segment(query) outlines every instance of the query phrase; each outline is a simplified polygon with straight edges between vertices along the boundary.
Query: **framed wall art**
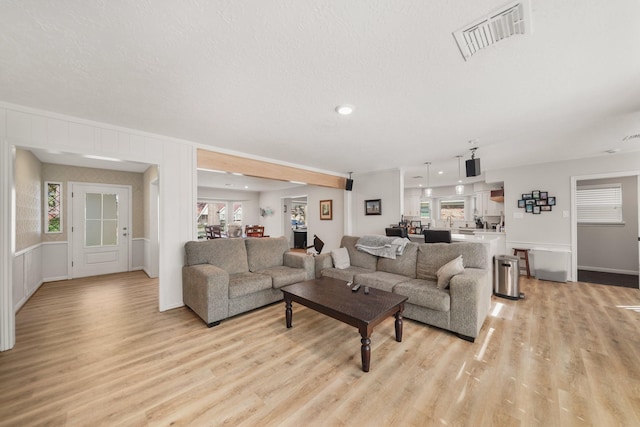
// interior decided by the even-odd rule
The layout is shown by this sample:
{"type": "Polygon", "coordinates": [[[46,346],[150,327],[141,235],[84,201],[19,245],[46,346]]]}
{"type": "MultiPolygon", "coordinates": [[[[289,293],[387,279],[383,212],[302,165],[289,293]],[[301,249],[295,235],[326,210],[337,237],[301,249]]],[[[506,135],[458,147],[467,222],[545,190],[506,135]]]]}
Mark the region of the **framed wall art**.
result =
{"type": "Polygon", "coordinates": [[[381,199],[373,199],[371,200],[365,200],[365,215],[381,215],[381,199]]]}
{"type": "Polygon", "coordinates": [[[321,200],[320,203],[320,220],[332,220],[332,200],[321,200]]]}
{"type": "Polygon", "coordinates": [[[530,193],[523,193],[522,198],[517,201],[518,208],[524,208],[526,213],[539,214],[542,212],[552,212],[552,206],[556,205],[556,196],[549,196],[548,191],[534,190],[530,193]]]}

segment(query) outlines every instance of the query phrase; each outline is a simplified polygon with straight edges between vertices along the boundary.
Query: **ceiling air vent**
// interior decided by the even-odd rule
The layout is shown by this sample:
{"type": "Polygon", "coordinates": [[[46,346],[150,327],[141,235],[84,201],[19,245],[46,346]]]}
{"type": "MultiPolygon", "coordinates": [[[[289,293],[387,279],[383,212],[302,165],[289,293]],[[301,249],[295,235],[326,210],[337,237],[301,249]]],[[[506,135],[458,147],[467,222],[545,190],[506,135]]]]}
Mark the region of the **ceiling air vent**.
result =
{"type": "Polygon", "coordinates": [[[467,60],[473,55],[481,50],[494,45],[499,42],[515,35],[529,34],[532,32],[530,14],[530,7],[529,0],[523,0],[510,3],[490,13],[485,17],[481,18],[453,33],[454,37],[465,60],[467,60]]]}

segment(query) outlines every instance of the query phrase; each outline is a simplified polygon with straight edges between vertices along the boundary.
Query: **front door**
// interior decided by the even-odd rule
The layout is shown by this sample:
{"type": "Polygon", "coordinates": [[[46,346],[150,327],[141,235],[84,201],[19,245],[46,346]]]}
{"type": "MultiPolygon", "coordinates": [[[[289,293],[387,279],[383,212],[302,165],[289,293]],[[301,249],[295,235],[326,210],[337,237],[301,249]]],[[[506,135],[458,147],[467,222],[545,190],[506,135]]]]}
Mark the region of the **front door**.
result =
{"type": "Polygon", "coordinates": [[[129,271],[130,217],[130,200],[131,188],[127,186],[116,186],[96,184],[71,183],[72,201],[72,260],[71,269],[73,278],[107,274],[125,271],[129,271]]]}

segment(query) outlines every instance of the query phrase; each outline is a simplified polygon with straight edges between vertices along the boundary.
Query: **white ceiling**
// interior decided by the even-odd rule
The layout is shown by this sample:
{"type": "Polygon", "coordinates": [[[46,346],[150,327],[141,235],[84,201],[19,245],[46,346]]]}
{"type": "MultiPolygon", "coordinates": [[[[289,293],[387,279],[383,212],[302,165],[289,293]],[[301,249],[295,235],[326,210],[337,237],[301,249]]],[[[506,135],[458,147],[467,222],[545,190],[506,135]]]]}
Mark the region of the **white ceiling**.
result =
{"type": "Polygon", "coordinates": [[[605,150],[620,149],[622,153],[640,150],[640,138],[623,141],[626,135],[640,134],[640,2],[636,0],[531,0],[533,33],[511,38],[464,60],[451,33],[507,2],[503,0],[453,2],[410,0],[203,1],[199,0],[114,2],[78,0],[6,0],[0,6],[0,100],[188,140],[221,148],[338,173],[371,171],[400,167],[405,169],[407,188],[424,181],[425,161],[431,161],[431,185],[454,184],[458,174],[457,154],[468,158],[469,140],[476,140],[483,171],[525,164],[603,155],[605,150]],[[355,105],[355,112],[346,118],[336,115],[335,106],[344,103],[355,105]]]}

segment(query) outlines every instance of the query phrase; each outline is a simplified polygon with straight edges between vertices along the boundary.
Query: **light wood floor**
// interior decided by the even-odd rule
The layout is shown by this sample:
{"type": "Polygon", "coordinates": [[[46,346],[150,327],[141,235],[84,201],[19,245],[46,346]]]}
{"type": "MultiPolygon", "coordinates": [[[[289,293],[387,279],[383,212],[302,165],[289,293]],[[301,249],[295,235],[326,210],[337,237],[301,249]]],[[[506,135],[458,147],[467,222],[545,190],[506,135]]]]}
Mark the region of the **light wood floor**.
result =
{"type": "Polygon", "coordinates": [[[355,329],[294,304],[293,329],[284,328],[284,304],[279,303],[227,320],[210,330],[186,307],[159,314],[156,281],[138,272],[44,284],[17,315],[17,343],[14,349],[0,354],[0,426],[67,425],[79,426],[120,425],[341,426],[573,426],[640,426],[640,290],[579,283],[562,284],[522,279],[521,288],[528,296],[519,302],[494,297],[492,311],[474,345],[445,332],[413,321],[405,321],[403,343],[395,343],[393,318],[377,327],[372,337],[372,361],[370,373],[361,372],[359,335],[355,329]]]}

